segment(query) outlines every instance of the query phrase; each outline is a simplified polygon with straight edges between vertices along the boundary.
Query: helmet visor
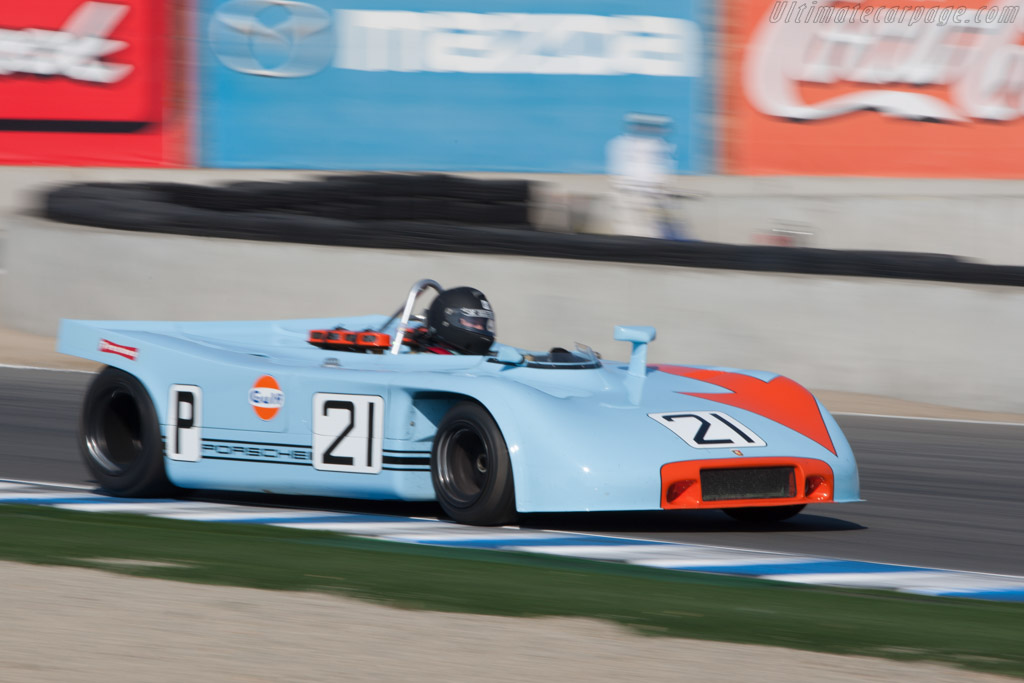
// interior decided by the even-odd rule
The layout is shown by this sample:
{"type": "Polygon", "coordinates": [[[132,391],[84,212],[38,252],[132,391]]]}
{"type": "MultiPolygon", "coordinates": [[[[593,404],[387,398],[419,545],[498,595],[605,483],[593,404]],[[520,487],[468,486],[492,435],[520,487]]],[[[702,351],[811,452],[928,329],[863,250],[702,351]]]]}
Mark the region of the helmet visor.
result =
{"type": "Polygon", "coordinates": [[[461,328],[478,333],[482,335],[488,335],[492,337],[495,335],[495,323],[492,311],[481,309],[457,308],[454,317],[456,324],[461,328]]]}

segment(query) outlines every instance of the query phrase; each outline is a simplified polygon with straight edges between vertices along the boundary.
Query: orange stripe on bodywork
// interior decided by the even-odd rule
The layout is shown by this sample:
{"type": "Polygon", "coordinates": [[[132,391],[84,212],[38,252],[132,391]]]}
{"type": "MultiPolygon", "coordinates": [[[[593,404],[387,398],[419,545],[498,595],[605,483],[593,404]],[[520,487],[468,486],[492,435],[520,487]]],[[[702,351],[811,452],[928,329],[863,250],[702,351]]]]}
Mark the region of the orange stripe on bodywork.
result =
{"type": "Polygon", "coordinates": [[[702,393],[678,392],[747,410],[777,422],[815,441],[836,455],[835,449],[814,396],[805,388],[786,377],[778,376],[768,382],[746,375],[724,371],[667,365],[654,365],[656,369],[666,373],[698,380],[728,389],[731,393],[702,393]]]}

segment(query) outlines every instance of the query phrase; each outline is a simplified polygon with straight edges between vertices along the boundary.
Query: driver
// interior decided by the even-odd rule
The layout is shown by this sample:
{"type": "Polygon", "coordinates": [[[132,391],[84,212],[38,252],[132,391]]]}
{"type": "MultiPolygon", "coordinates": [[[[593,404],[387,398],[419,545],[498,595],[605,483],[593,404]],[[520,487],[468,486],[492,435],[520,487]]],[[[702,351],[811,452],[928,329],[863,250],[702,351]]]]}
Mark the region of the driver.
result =
{"type": "Polygon", "coordinates": [[[426,325],[417,342],[421,351],[446,354],[483,355],[487,353],[495,339],[495,320],[490,304],[482,292],[470,287],[458,287],[443,291],[433,301],[427,313],[426,325]]]}

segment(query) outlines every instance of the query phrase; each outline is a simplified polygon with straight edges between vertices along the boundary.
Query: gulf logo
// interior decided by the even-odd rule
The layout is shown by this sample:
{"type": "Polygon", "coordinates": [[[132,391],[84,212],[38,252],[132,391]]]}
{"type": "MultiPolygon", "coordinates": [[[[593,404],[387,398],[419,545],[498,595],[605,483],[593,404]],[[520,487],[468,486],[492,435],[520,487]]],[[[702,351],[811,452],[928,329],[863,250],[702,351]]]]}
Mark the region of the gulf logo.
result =
{"type": "Polygon", "coordinates": [[[264,375],[257,379],[249,391],[249,402],[260,419],[267,421],[273,419],[284,405],[284,394],[275,378],[269,375],[264,375]]]}

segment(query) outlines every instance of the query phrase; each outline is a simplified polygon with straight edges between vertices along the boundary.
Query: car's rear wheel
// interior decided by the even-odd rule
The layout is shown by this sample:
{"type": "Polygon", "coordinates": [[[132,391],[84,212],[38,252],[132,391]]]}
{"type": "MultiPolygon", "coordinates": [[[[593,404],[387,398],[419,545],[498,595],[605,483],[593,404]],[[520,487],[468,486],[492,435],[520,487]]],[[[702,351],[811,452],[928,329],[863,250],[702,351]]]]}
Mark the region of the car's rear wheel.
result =
{"type": "Polygon", "coordinates": [[[165,474],[159,421],[152,401],[143,385],[134,376],[115,368],[108,367],[98,374],[87,391],[80,418],[79,433],[80,451],[87,467],[101,488],[113,495],[135,497],[155,496],[169,493],[172,488],[165,474]]]}
{"type": "Polygon", "coordinates": [[[478,404],[467,401],[455,405],[444,417],[435,436],[431,459],[431,475],[436,496],[444,512],[458,523],[491,526],[507,524],[514,521],[516,515],[513,476],[508,449],[500,429],[488,411],[478,404]]]}
{"type": "Polygon", "coordinates": [[[799,505],[760,507],[723,508],[723,512],[738,521],[754,523],[767,523],[783,521],[796,515],[802,511],[805,505],[799,505]]]}

